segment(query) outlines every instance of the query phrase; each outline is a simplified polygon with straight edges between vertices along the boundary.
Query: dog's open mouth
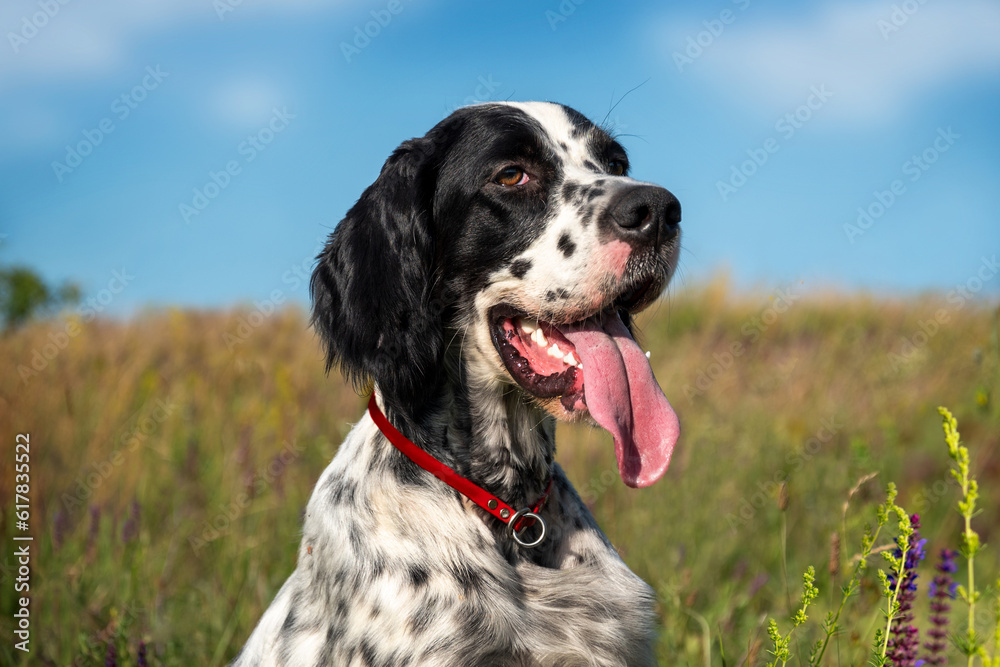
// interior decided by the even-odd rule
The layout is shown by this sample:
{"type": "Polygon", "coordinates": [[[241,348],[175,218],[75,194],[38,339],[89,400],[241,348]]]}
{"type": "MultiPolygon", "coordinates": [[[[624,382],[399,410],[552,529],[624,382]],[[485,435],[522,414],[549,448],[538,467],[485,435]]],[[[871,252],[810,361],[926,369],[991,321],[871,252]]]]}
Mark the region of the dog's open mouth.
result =
{"type": "Polygon", "coordinates": [[[492,332],[495,344],[511,376],[528,392],[540,398],[561,397],[561,402],[567,411],[585,407],[583,400],[583,381],[582,366],[575,347],[555,325],[522,315],[504,314],[498,309],[495,313],[492,332]]]}
{"type": "Polygon", "coordinates": [[[539,398],[558,398],[567,413],[589,411],[591,417],[612,434],[621,477],[630,487],[649,486],[665,473],[679,433],[677,417],[656,381],[646,356],[632,337],[615,306],[570,324],[555,324],[537,320],[508,306],[498,306],[491,311],[490,324],[493,341],[511,377],[529,393],[539,398]]]}

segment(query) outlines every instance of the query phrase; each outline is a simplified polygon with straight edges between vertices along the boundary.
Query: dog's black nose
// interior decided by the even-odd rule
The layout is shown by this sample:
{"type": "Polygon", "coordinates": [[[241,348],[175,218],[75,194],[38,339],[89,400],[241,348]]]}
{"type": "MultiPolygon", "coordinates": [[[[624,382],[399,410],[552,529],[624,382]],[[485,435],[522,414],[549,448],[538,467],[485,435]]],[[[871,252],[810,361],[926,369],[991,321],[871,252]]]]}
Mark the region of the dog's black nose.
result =
{"type": "Polygon", "coordinates": [[[613,200],[608,207],[608,215],[613,223],[614,233],[623,240],[643,244],[664,244],[676,237],[681,219],[681,209],[679,201],[667,189],[650,185],[641,185],[626,190],[613,200]]]}

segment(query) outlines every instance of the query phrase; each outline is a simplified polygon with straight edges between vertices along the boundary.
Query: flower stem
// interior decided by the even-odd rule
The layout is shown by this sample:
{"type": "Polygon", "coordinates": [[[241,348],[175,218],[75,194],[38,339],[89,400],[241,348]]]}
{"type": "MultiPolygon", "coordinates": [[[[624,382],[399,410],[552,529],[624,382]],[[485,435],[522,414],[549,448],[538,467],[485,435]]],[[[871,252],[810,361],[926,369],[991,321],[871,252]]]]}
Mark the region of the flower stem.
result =
{"type": "MultiPolygon", "coordinates": [[[[823,657],[831,639],[836,632],[839,620],[849,598],[853,596],[859,588],[861,579],[867,567],[867,559],[871,554],[883,526],[887,523],[888,515],[887,505],[879,508],[876,527],[873,533],[870,525],[866,525],[865,534],[862,540],[862,548],[848,583],[842,587],[842,595],[839,607],[835,615],[827,619],[825,626],[825,636],[818,648],[810,658],[810,667],[818,667],[822,662],[823,657]]],[[[846,536],[846,503],[845,505],[844,531],[846,536]]]]}
{"type": "Polygon", "coordinates": [[[888,598],[887,617],[887,622],[882,644],[881,653],[882,658],[886,656],[893,618],[895,617],[899,602],[899,596],[903,583],[906,557],[909,547],[910,518],[904,512],[900,514],[901,529],[904,524],[909,531],[904,528],[897,539],[897,543],[901,552],[899,559],[893,562],[896,582],[891,588],[891,594],[888,598]]]}
{"type": "Polygon", "coordinates": [[[973,667],[975,655],[985,656],[985,649],[976,634],[975,623],[975,606],[980,594],[975,587],[975,556],[981,548],[979,536],[972,528],[971,521],[976,512],[976,502],[978,498],[978,482],[970,476],[969,455],[968,449],[960,444],[960,436],[957,426],[957,421],[947,408],[939,407],[938,410],[942,417],[946,443],[949,449],[949,455],[955,464],[951,471],[952,475],[959,484],[962,496],[958,503],[958,508],[964,519],[964,528],[962,553],[966,556],[968,571],[967,578],[968,588],[959,587],[959,594],[968,605],[968,627],[966,637],[959,642],[961,650],[967,657],[967,666],[973,667]]]}

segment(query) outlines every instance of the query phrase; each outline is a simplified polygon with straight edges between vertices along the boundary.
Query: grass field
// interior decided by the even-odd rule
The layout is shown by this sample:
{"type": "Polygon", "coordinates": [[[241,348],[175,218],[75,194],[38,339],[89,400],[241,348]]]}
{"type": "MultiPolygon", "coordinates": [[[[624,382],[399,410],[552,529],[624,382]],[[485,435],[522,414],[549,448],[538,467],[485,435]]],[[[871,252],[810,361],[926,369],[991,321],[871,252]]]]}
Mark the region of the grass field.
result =
{"type": "MultiPolygon", "coordinates": [[[[958,548],[961,526],[937,405],[954,411],[982,488],[976,526],[989,548],[976,559],[978,580],[985,591],[978,618],[981,631],[992,634],[991,604],[1000,567],[1000,376],[997,308],[938,296],[893,300],[862,296],[806,295],[801,284],[786,285],[769,293],[734,295],[720,282],[674,295],[641,320],[656,375],[681,418],[683,434],[669,472],[656,486],[636,492],[619,480],[610,438],[604,431],[560,426],[558,458],[631,568],[656,588],[663,622],[659,653],[662,665],[763,665],[768,659],[767,615],[787,631],[807,565],[816,565],[819,596],[792,649],[792,665],[804,664],[824,613],[838,605],[845,572],[889,480],[897,482],[902,507],[920,514],[929,557],[921,566],[916,614],[921,624],[927,615],[926,582],[933,576],[932,559],[942,547],[958,548]],[[856,481],[872,471],[879,475],[859,488],[844,518],[843,505],[856,481]],[[780,483],[787,478],[787,507],[779,509],[780,483]],[[840,551],[830,549],[834,531],[840,536],[840,551]]],[[[118,665],[134,665],[144,644],[149,665],[222,665],[234,655],[294,565],[303,509],[317,478],[366,403],[336,376],[325,377],[320,351],[301,311],[288,310],[266,317],[246,309],[226,312],[155,311],[122,323],[99,320],[73,327],[63,319],[35,324],[0,339],[0,432],[7,443],[0,465],[3,553],[0,604],[0,663],[101,666],[113,645],[118,665]],[[31,655],[13,650],[16,563],[11,536],[31,534],[31,655]],[[30,529],[20,532],[14,522],[14,440],[17,433],[30,434],[30,529]]],[[[872,556],[872,569],[844,612],[843,627],[826,653],[826,665],[866,665],[876,627],[883,623],[874,571],[883,561],[872,556]]],[[[965,607],[956,600],[952,628],[958,628],[965,607]]],[[[953,649],[949,664],[967,664],[953,649]]],[[[955,578],[965,581],[964,560],[955,578]]]]}

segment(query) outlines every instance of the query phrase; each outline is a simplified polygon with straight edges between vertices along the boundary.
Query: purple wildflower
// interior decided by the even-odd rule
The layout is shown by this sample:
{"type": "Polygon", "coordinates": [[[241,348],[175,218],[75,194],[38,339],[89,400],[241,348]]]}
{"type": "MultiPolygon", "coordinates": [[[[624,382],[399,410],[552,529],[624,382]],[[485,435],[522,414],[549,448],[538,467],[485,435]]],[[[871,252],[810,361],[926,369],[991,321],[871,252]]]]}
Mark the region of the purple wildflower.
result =
{"type": "Polygon", "coordinates": [[[123,542],[128,543],[137,538],[139,530],[140,507],[138,502],[135,498],[131,504],[128,517],[123,525],[122,534],[122,538],[123,542]]]}
{"type": "Polygon", "coordinates": [[[137,667],[148,667],[147,654],[147,647],[144,641],[140,640],[138,650],[137,667]]]}
{"type": "Polygon", "coordinates": [[[110,640],[107,644],[105,660],[105,667],[117,667],[117,654],[115,646],[110,640]]]}
{"type": "Polygon", "coordinates": [[[91,520],[87,544],[88,549],[92,546],[98,537],[101,515],[101,508],[97,505],[91,505],[89,508],[90,520],[91,520]]]}
{"type": "Polygon", "coordinates": [[[69,515],[65,510],[61,509],[56,512],[53,521],[53,542],[56,549],[60,548],[64,542],[65,536],[70,527],[69,515]]]}
{"type": "Polygon", "coordinates": [[[927,650],[926,659],[926,665],[946,665],[945,651],[947,647],[947,630],[949,622],[948,613],[951,608],[949,600],[955,599],[956,595],[957,582],[953,581],[951,575],[956,572],[958,568],[956,560],[958,551],[943,548],[940,553],[938,563],[936,567],[939,573],[930,584],[929,590],[931,615],[930,620],[932,627],[926,632],[930,638],[923,646],[927,650]]]}
{"type": "Polygon", "coordinates": [[[760,573],[751,582],[747,593],[749,598],[753,598],[759,591],[769,580],[769,575],[765,573],[760,573]]]}
{"type": "MultiPolygon", "coordinates": [[[[887,655],[894,667],[917,667],[917,650],[919,646],[919,631],[913,624],[913,604],[917,587],[916,581],[917,577],[916,569],[920,561],[924,560],[926,540],[921,538],[919,532],[920,524],[919,515],[910,516],[913,532],[910,536],[904,565],[899,593],[899,612],[892,620],[887,655]]],[[[898,558],[902,556],[902,551],[897,547],[893,554],[898,558]]],[[[895,576],[889,576],[892,587],[896,586],[895,576]]]]}

